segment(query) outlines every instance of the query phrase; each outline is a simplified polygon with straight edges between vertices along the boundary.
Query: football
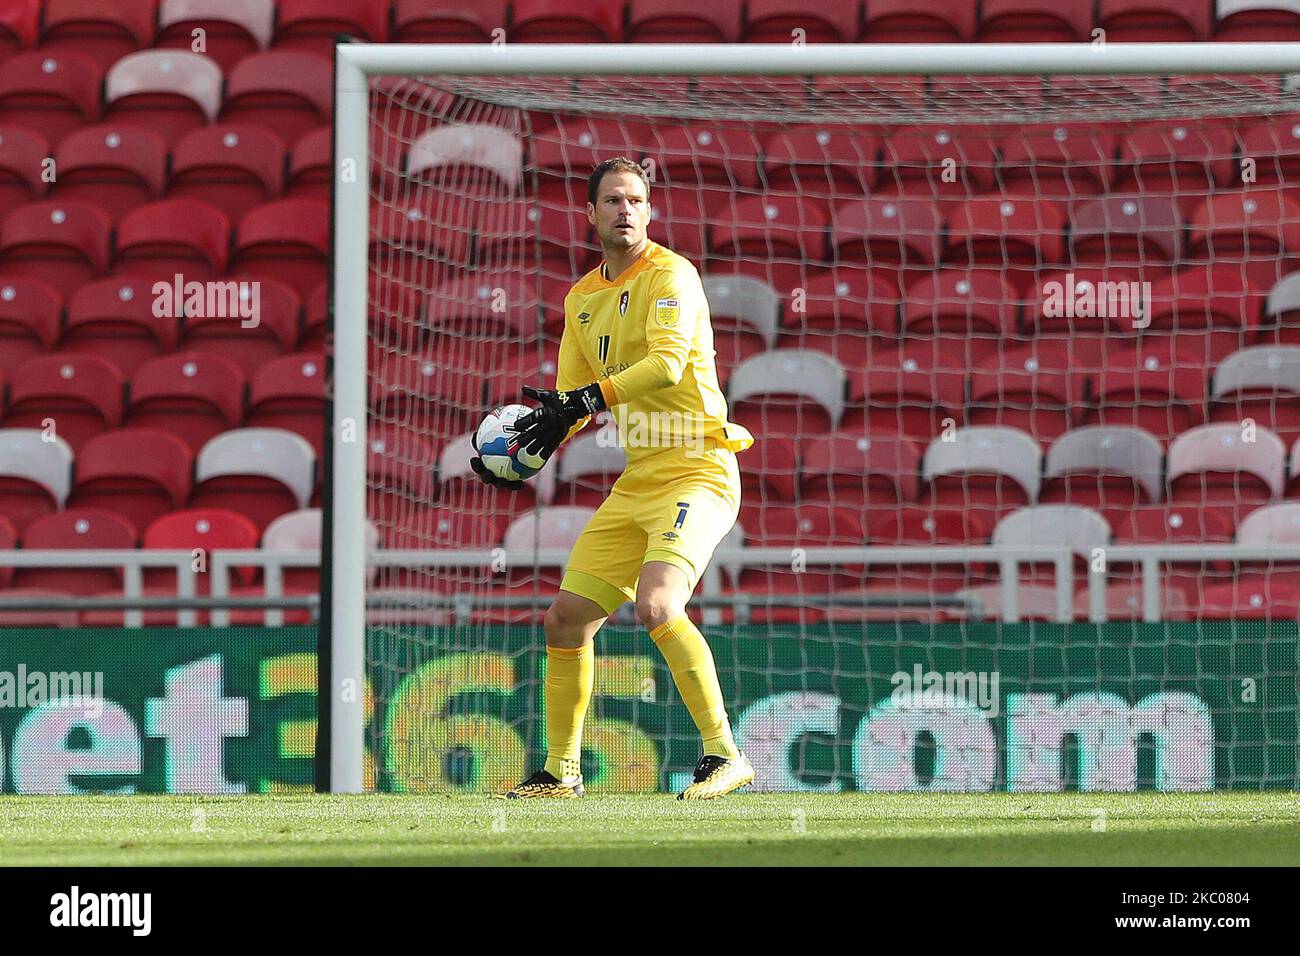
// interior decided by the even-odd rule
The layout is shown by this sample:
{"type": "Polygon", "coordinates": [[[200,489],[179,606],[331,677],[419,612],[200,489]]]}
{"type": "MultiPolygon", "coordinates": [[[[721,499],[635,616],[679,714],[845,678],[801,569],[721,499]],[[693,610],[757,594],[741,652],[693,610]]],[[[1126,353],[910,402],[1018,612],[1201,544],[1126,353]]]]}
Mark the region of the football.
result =
{"type": "Polygon", "coordinates": [[[475,434],[475,445],[486,468],[496,476],[510,480],[521,480],[531,477],[544,467],[546,460],[539,456],[527,454],[516,444],[515,421],[533,411],[530,407],[520,404],[512,404],[494,408],[482,421],[475,434]]]}

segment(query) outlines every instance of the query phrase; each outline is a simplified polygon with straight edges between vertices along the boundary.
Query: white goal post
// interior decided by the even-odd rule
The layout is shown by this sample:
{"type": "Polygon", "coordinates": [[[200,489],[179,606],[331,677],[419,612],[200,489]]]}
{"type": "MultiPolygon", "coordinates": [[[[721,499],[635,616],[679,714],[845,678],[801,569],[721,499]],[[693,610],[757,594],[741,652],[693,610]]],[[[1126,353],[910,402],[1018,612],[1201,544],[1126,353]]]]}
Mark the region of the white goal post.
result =
{"type": "Polygon", "coordinates": [[[371,82],[376,77],[707,76],[711,77],[1089,75],[1300,74],[1300,44],[1171,44],[733,45],[417,45],[340,43],[336,46],[333,246],[328,445],[325,493],[326,526],[319,696],[323,751],[329,791],[351,793],[363,790],[367,551],[366,522],[368,383],[367,274],[371,200],[369,136],[371,82]]]}

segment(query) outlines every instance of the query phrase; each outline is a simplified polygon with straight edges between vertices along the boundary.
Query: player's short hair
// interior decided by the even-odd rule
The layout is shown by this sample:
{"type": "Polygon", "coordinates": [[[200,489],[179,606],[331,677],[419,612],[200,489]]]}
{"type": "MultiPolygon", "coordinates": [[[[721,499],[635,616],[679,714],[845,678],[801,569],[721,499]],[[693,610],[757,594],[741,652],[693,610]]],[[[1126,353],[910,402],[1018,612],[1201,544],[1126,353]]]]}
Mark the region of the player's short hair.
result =
{"type": "Polygon", "coordinates": [[[603,161],[595,167],[588,180],[588,200],[594,206],[597,202],[599,186],[604,176],[611,172],[629,172],[639,177],[645,186],[647,199],[649,198],[650,185],[648,177],[645,171],[639,164],[624,156],[618,156],[603,161]]]}

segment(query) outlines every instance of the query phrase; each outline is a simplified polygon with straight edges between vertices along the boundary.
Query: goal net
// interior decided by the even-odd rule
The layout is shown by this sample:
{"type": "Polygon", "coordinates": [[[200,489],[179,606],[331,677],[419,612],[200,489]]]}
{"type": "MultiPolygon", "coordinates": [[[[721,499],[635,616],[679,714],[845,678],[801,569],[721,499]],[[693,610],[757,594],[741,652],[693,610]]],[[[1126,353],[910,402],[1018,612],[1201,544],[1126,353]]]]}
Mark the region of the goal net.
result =
{"type": "MultiPolygon", "coordinates": [[[[744,503],[689,610],[712,644],[736,733],[767,790],[1205,789],[1296,785],[1296,619],[1300,611],[1300,507],[1291,484],[1300,413],[1300,93],[1287,73],[1190,72],[1233,62],[1233,51],[1158,72],[1095,72],[1110,53],[1079,47],[1025,68],[1019,47],[961,63],[880,73],[819,67],[816,53],[767,75],[731,75],[703,51],[687,73],[564,74],[563,48],[537,70],[440,71],[447,48],[408,48],[389,71],[376,47],[363,74],[340,57],[334,337],[329,632],[333,693],[334,787],[397,790],[491,790],[516,783],[542,759],[543,619],[571,546],[624,467],[620,433],[607,416],[590,423],[516,494],[483,487],[469,469],[471,431],[493,406],[520,401],[522,384],[553,388],[567,290],[602,259],[586,214],[588,174],[601,159],[629,156],[650,178],[651,238],[692,260],[706,285],[718,370],[732,417],[757,437],[740,459],[744,503]]],[[[583,738],[586,782],[596,790],[670,790],[697,760],[698,736],[658,655],[626,606],[598,634],[595,695],[583,738]]]]}

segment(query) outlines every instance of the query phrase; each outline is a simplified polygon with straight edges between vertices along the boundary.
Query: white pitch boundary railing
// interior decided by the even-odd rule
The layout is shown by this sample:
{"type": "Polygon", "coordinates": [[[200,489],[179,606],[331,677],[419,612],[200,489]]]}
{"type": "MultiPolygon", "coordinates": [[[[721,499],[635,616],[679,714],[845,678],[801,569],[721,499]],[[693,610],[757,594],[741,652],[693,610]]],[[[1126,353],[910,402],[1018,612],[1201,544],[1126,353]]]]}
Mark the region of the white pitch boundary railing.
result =
{"type": "MultiPolygon", "coordinates": [[[[1020,621],[1018,573],[1023,564],[1053,564],[1055,576],[1055,621],[1073,621],[1076,555],[1066,546],[989,545],[961,547],[814,547],[795,549],[780,547],[719,547],[701,582],[705,625],[721,623],[723,567],[734,574],[743,568],[789,566],[796,553],[804,567],[821,569],[845,565],[945,565],[996,564],[1001,588],[1001,620],[1010,624],[1020,621]]],[[[1114,545],[1103,548],[1104,566],[1088,562],[1089,621],[1105,622],[1107,573],[1116,565],[1135,565],[1143,587],[1143,621],[1161,621],[1161,565],[1218,562],[1300,562],[1300,543],[1250,546],[1232,544],[1114,545]]],[[[116,568],[124,573],[124,600],[142,599],[144,569],[165,568],[177,573],[177,599],[195,599],[197,578],[194,553],[182,550],[67,550],[0,550],[0,568],[116,568]]],[[[320,552],[312,550],[217,550],[206,555],[213,602],[231,597],[231,570],[239,566],[263,569],[264,624],[276,627],[284,622],[284,610],[274,602],[285,598],[283,582],[285,568],[319,568],[320,552]]],[[[398,567],[405,568],[564,567],[571,555],[567,548],[515,549],[378,550],[366,556],[369,568],[398,567]]],[[[134,607],[123,612],[126,627],[141,627],[144,611],[134,607]]],[[[212,626],[229,626],[229,608],[214,607],[211,617],[212,626]]],[[[178,626],[195,626],[197,613],[191,608],[178,611],[178,626]]],[[[0,611],[4,608],[5,592],[0,589],[0,611]]],[[[49,607],[56,608],[59,600],[50,597],[49,607]]],[[[778,600],[789,601],[790,595],[778,595],[778,600]]],[[[835,604],[833,591],[826,599],[835,604]]]]}

